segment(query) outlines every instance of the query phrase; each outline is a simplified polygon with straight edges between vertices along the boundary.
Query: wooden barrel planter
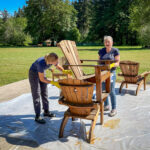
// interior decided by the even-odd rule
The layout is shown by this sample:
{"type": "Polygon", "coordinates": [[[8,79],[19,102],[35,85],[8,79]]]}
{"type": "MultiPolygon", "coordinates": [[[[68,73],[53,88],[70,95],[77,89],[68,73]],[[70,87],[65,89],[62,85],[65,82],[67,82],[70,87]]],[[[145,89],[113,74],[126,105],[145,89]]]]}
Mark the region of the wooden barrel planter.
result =
{"type": "Polygon", "coordinates": [[[88,115],[93,107],[92,96],[93,96],[94,84],[89,82],[84,81],[76,79],[62,79],[64,80],[59,80],[59,83],[61,87],[64,98],[64,102],[69,108],[71,113],[75,114],[76,115],[88,115]]]}

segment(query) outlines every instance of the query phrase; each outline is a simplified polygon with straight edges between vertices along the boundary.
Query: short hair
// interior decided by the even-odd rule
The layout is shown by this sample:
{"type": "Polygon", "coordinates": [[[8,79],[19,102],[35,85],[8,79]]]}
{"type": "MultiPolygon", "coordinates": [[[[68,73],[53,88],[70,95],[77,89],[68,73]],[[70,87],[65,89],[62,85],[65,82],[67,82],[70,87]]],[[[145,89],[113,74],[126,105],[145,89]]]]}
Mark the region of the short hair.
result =
{"type": "Polygon", "coordinates": [[[104,36],[104,42],[107,40],[111,40],[113,43],[113,38],[110,36],[104,36]]]}
{"type": "Polygon", "coordinates": [[[48,64],[48,62],[53,62],[57,60],[58,59],[58,55],[55,53],[48,53],[50,54],[46,54],[45,56],[45,60],[48,64]]]}

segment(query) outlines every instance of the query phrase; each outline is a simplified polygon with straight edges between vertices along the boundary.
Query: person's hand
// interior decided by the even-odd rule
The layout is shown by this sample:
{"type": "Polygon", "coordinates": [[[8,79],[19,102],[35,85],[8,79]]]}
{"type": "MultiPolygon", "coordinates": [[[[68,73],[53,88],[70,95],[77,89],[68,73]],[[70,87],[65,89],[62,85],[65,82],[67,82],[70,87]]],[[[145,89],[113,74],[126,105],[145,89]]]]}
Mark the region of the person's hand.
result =
{"type": "Polygon", "coordinates": [[[55,81],[51,81],[50,84],[51,84],[57,87],[57,88],[61,88],[61,87],[58,82],[55,81]]]}
{"type": "Polygon", "coordinates": [[[54,73],[54,69],[48,69],[53,73],[54,73]]]}
{"type": "Polygon", "coordinates": [[[114,66],[115,68],[115,63],[111,63],[113,64],[110,64],[110,68],[111,70],[114,66]]]}
{"type": "Polygon", "coordinates": [[[68,74],[72,76],[73,75],[71,70],[63,70],[63,72],[62,70],[63,74],[68,74]]]}

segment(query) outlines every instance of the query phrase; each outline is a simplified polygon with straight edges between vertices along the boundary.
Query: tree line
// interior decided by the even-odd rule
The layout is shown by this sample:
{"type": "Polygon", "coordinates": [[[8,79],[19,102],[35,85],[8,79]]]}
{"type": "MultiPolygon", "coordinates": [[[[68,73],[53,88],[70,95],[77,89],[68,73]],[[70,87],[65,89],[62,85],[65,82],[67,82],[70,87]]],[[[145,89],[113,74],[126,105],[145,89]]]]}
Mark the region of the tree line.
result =
{"type": "Polygon", "coordinates": [[[63,39],[73,40],[79,43],[98,43],[102,44],[104,35],[110,35],[113,37],[115,45],[137,45],[150,46],[150,0],[85,0],[76,0],[72,1],[66,0],[27,0],[26,5],[16,11],[13,16],[9,15],[7,10],[0,11],[0,44],[5,45],[23,45],[36,44],[41,43],[48,39],[58,42],[63,39]]]}

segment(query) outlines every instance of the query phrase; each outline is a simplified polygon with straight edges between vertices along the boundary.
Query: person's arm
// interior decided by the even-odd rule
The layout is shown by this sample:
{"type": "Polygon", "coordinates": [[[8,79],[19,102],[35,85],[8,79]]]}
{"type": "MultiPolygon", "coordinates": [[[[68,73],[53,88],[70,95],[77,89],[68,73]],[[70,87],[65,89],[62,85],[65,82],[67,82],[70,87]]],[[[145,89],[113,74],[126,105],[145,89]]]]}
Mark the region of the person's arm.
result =
{"type": "Polygon", "coordinates": [[[47,79],[44,75],[44,73],[38,72],[39,77],[40,81],[46,83],[50,83],[51,81],[47,79]]]}
{"type": "Polygon", "coordinates": [[[62,71],[64,70],[64,68],[58,64],[56,67],[57,70],[62,71]]]}
{"type": "Polygon", "coordinates": [[[114,63],[114,67],[118,67],[120,62],[120,55],[116,55],[118,56],[115,56],[115,60],[118,62],[114,63]]]}
{"type": "Polygon", "coordinates": [[[120,60],[120,54],[118,49],[115,49],[114,52],[114,57],[116,62],[111,64],[110,63],[110,68],[117,67],[119,66],[120,60]]]}
{"type": "Polygon", "coordinates": [[[42,73],[38,72],[39,77],[40,81],[48,84],[49,83],[57,87],[57,88],[61,88],[58,82],[56,81],[52,81],[47,79],[44,75],[44,73],[42,73]]]}
{"type": "Polygon", "coordinates": [[[57,70],[58,68],[58,70],[63,72],[61,73],[67,74],[70,79],[72,76],[73,75],[71,70],[64,70],[64,68],[58,64],[56,67],[57,70]]]}
{"type": "Polygon", "coordinates": [[[120,55],[116,55],[118,56],[115,56],[116,63],[114,63],[110,64],[110,69],[114,67],[118,67],[119,65],[120,59],[120,55]]]}

